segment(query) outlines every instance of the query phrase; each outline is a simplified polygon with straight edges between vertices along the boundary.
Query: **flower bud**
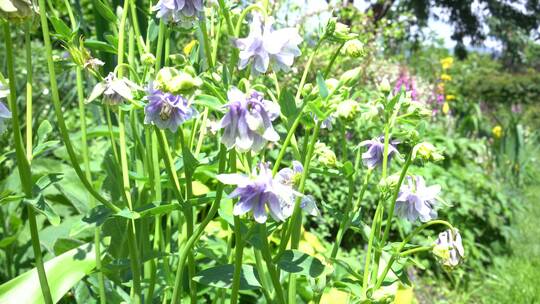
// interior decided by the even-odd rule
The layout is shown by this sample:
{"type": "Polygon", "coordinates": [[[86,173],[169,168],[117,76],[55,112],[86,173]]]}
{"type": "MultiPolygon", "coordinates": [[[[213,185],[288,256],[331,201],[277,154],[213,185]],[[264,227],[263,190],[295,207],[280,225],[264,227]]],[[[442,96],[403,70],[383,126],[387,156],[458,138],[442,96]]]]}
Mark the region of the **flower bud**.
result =
{"type": "Polygon", "coordinates": [[[418,157],[424,160],[429,161],[427,160],[439,161],[444,159],[444,156],[439,153],[436,149],[435,146],[430,143],[426,142],[422,142],[414,146],[413,150],[412,151],[412,158],[413,160],[417,158],[418,157]]]}
{"type": "Polygon", "coordinates": [[[167,67],[161,69],[158,73],[156,79],[156,88],[161,90],[175,94],[189,95],[196,89],[202,85],[202,80],[198,77],[194,76],[190,73],[187,73],[193,71],[186,69],[188,72],[184,71],[179,71],[173,68],[167,67]]]}
{"type": "Polygon", "coordinates": [[[350,57],[357,58],[361,57],[365,55],[365,51],[363,43],[357,39],[353,39],[346,42],[344,45],[345,54],[350,57]]]}
{"type": "Polygon", "coordinates": [[[381,92],[386,94],[390,92],[391,90],[391,86],[389,81],[386,77],[379,83],[378,88],[381,92]]]}
{"type": "Polygon", "coordinates": [[[337,116],[342,118],[349,119],[353,118],[358,111],[359,109],[359,103],[354,100],[350,100],[350,99],[342,102],[337,105],[336,112],[337,116]]]}
{"type": "Polygon", "coordinates": [[[326,166],[331,167],[332,167],[336,166],[337,162],[337,158],[334,152],[327,146],[323,143],[319,142],[317,142],[315,146],[315,152],[318,156],[318,161],[326,166]]]}
{"type": "Polygon", "coordinates": [[[144,65],[148,66],[152,66],[155,64],[156,60],[155,56],[151,53],[146,53],[141,56],[141,61],[144,65]]]}
{"type": "Polygon", "coordinates": [[[341,82],[345,85],[349,86],[354,84],[360,77],[361,73],[361,68],[359,67],[344,72],[340,78],[340,82],[341,82]]]}

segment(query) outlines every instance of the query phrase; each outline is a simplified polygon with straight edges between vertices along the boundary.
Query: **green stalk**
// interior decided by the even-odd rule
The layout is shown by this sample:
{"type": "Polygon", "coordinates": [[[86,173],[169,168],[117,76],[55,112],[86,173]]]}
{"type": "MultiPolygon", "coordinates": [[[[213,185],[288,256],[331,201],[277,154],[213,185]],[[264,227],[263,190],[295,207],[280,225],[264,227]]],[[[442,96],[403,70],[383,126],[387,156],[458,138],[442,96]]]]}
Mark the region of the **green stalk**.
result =
{"type": "MultiPolygon", "coordinates": [[[[291,232],[291,249],[297,249],[299,245],[302,223],[302,209],[300,208],[301,198],[297,197],[289,229],[291,232]]],[[[304,166],[304,170],[302,173],[300,183],[297,191],[303,194],[306,180],[309,174],[311,160],[318,137],[319,132],[322,121],[318,121],[316,125],[310,142],[308,148],[303,166],[304,166]]],[[[294,274],[290,274],[289,278],[288,299],[290,303],[296,303],[296,278],[294,274]]],[[[288,238],[283,241],[288,243],[288,238]]]]}
{"type": "Polygon", "coordinates": [[[343,214],[343,218],[340,222],[340,224],[332,250],[331,254],[331,258],[336,258],[340,244],[346,231],[346,227],[349,223],[349,219],[351,216],[350,212],[352,208],[352,198],[354,187],[354,183],[351,175],[348,179],[348,192],[347,199],[344,212],[343,214]]]}
{"type": "Polygon", "coordinates": [[[342,43],[337,50],[336,50],[331,59],[325,70],[324,75],[323,73],[325,80],[329,76],[331,69],[333,66],[336,60],[345,44],[346,43],[342,43]]]}
{"type": "MultiPolygon", "coordinates": [[[[20,132],[19,116],[16,101],[16,88],[15,84],[16,80],[14,71],[13,48],[10,29],[8,23],[4,21],[3,25],[6,50],[6,57],[10,91],[9,98],[9,102],[12,114],[12,123],[15,145],[17,164],[21,182],[26,198],[30,199],[33,197],[32,188],[33,185],[31,169],[25,154],[22,136],[20,132]]],[[[46,304],[52,304],[53,302],[43,262],[38,230],[36,220],[36,216],[32,206],[27,205],[28,217],[30,229],[31,239],[40,285],[43,297],[46,304]]],[[[44,5],[43,0],[40,0],[40,8],[44,5]]]]}
{"type": "MultiPolygon", "coordinates": [[[[195,244],[203,234],[204,230],[214,217],[218,210],[220,202],[222,197],[224,185],[219,182],[216,192],[216,198],[206,216],[203,220],[197,227],[193,235],[189,238],[180,252],[180,254],[175,281],[172,298],[170,303],[173,304],[180,303],[179,301],[181,297],[181,287],[184,267],[188,256],[195,244]]],[[[227,152],[225,145],[221,145],[219,156],[219,163],[218,174],[225,172],[225,167],[227,152]]]]}
{"type": "MultiPolygon", "coordinates": [[[[234,267],[233,280],[231,289],[231,293],[230,304],[236,304],[238,301],[238,294],[240,285],[241,273],[242,269],[243,249],[243,243],[240,226],[241,224],[239,216],[234,215],[234,227],[235,249],[234,267]]],[[[230,153],[230,159],[229,163],[231,170],[234,174],[236,171],[236,151],[232,150],[230,153]]],[[[235,202],[233,200],[233,205],[235,202]]]]}
{"type": "Polygon", "coordinates": [[[297,104],[300,100],[301,94],[304,86],[312,63],[317,52],[324,40],[324,38],[321,38],[318,42],[313,52],[310,56],[308,60],[302,76],[301,79],[296,96],[295,95],[295,100],[297,104]]]}
{"type": "Polygon", "coordinates": [[[212,53],[210,45],[210,42],[207,29],[206,23],[206,19],[204,16],[204,12],[199,18],[199,23],[200,29],[202,33],[203,39],[203,46],[204,54],[205,54],[208,66],[211,70],[214,67],[212,57],[212,53]]]}
{"type": "Polygon", "coordinates": [[[228,33],[230,35],[234,35],[234,26],[231,19],[229,12],[229,8],[226,7],[225,2],[224,0],[218,0],[219,5],[220,9],[221,7],[222,13],[225,17],[227,25],[228,33]]]}
{"type": "Polygon", "coordinates": [[[32,154],[33,147],[32,142],[32,126],[33,128],[32,120],[33,98],[32,94],[33,78],[32,58],[31,41],[31,20],[28,20],[25,25],[25,38],[26,60],[27,79],[26,84],[26,148],[27,158],[30,163],[33,157],[32,154]]]}
{"type": "Polygon", "coordinates": [[[386,178],[387,174],[388,158],[389,142],[389,138],[390,128],[388,122],[385,125],[384,144],[383,156],[382,171],[382,177],[383,181],[386,178]]]}
{"type": "Polygon", "coordinates": [[[303,109],[302,107],[302,109],[294,121],[289,130],[286,137],[284,142],[280,150],[277,158],[274,164],[273,171],[272,169],[272,174],[274,175],[278,172],[280,164],[286,152],[286,149],[290,143],[292,138],[294,135],[295,131],[299,124],[301,120],[303,109]]]}
{"type": "Polygon", "coordinates": [[[262,288],[261,288],[267,303],[272,303],[272,298],[269,292],[269,290],[271,290],[270,284],[268,281],[266,274],[268,273],[264,271],[264,268],[262,262],[263,258],[262,257],[261,251],[255,248],[253,248],[256,263],[256,267],[258,271],[261,281],[262,288]]]}
{"type": "MultiPolygon", "coordinates": [[[[277,302],[284,304],[288,302],[286,302],[282,287],[279,278],[279,274],[274,267],[268,243],[268,238],[267,233],[266,224],[259,224],[260,234],[261,239],[262,243],[262,248],[260,251],[266,263],[267,268],[270,275],[273,286],[276,293],[277,302]]],[[[289,301],[291,303],[295,303],[293,300],[293,302],[289,301]]]]}
{"type": "Polygon", "coordinates": [[[60,101],[53,59],[51,42],[45,8],[45,0],[39,0],[39,13],[41,21],[41,25],[43,34],[43,39],[45,47],[48,67],[52,100],[57,120],[57,124],[63,141],[70,159],[71,164],[77,175],[87,190],[93,196],[100,202],[116,213],[121,209],[110,202],[97,192],[85,176],[80,167],[77,160],[77,156],[73,148],[63,116],[63,110],[60,101]]]}
{"type": "Polygon", "coordinates": [[[164,37],[166,29],[166,26],[163,20],[160,20],[159,27],[158,39],[157,44],[156,56],[155,69],[156,73],[161,68],[163,52],[164,41],[164,37]]]}
{"type": "MultiPolygon", "coordinates": [[[[188,166],[187,161],[189,158],[188,156],[190,152],[186,141],[185,141],[183,128],[181,126],[178,131],[179,137],[181,143],[182,151],[182,155],[184,162],[184,166],[183,164],[185,178],[186,188],[186,200],[188,201],[187,205],[184,210],[184,215],[186,220],[187,230],[187,234],[188,238],[193,236],[194,225],[194,221],[193,208],[189,203],[189,201],[192,197],[192,175],[193,173],[188,166]]],[[[196,303],[196,295],[197,289],[196,282],[191,279],[195,276],[195,266],[194,257],[191,251],[188,256],[188,281],[190,292],[191,303],[196,303]]]]}
{"type": "Polygon", "coordinates": [[[364,270],[363,276],[362,291],[363,296],[366,297],[369,280],[369,275],[370,271],[369,270],[371,262],[371,254],[373,246],[373,242],[375,237],[375,231],[376,219],[378,219],[382,209],[382,205],[378,205],[378,206],[374,215],[369,238],[368,243],[366,254],[364,270]]]}
{"type": "Polygon", "coordinates": [[[397,198],[399,194],[400,189],[409,167],[412,162],[412,150],[408,155],[405,162],[404,166],[402,170],[391,201],[391,205],[388,211],[388,215],[384,232],[383,236],[380,243],[384,246],[386,241],[388,238],[394,213],[395,206],[397,198]]]}
{"type": "MultiPolygon", "coordinates": [[[[134,219],[131,219],[128,228],[127,236],[133,281],[131,296],[134,303],[141,303],[141,275],[138,249],[137,245],[136,230],[134,219]]],[[[133,211],[133,205],[130,191],[131,189],[130,185],[128,164],[127,155],[127,149],[125,129],[125,112],[121,109],[119,109],[119,115],[118,124],[119,136],[120,158],[122,177],[123,195],[129,209],[133,211]]],[[[124,49],[126,23],[129,11],[129,7],[130,1],[126,0],[124,4],[122,16],[120,21],[118,37],[118,66],[117,75],[119,79],[123,78],[124,49]]]]}
{"type": "Polygon", "coordinates": [[[454,227],[446,221],[440,220],[433,220],[418,227],[402,241],[400,245],[387,264],[381,275],[377,280],[375,287],[375,291],[380,287],[384,279],[391,268],[396,258],[400,255],[401,251],[408,242],[416,235],[426,228],[433,225],[439,224],[444,225],[448,227],[453,231],[454,227]]]}

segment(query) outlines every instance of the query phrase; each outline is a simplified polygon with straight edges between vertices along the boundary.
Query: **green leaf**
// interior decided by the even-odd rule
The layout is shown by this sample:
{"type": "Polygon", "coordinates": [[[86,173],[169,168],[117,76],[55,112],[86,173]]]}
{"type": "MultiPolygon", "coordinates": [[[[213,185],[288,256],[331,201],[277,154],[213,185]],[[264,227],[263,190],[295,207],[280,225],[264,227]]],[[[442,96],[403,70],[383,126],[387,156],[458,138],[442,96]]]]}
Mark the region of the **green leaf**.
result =
{"type": "MultiPolygon", "coordinates": [[[[59,301],[73,286],[94,269],[96,260],[94,248],[91,244],[85,244],[56,257],[45,263],[45,269],[52,297],[55,303],[59,301]]],[[[7,282],[0,286],[0,303],[29,303],[38,304],[45,303],[41,291],[40,285],[36,268],[35,268],[7,282]]]]}
{"type": "Polygon", "coordinates": [[[223,104],[221,102],[218,98],[210,95],[202,94],[196,97],[193,103],[199,105],[205,106],[211,110],[218,111],[222,111],[223,104]]]}
{"type": "Polygon", "coordinates": [[[70,28],[60,19],[56,17],[50,17],[50,20],[53,27],[57,35],[61,36],[62,39],[69,40],[73,33],[72,32],[70,28]]]}
{"type": "Polygon", "coordinates": [[[137,209],[137,211],[141,218],[145,217],[158,215],[171,212],[172,211],[180,209],[180,205],[175,203],[169,204],[161,204],[160,206],[159,202],[155,202],[150,204],[149,204],[139,209],[137,209]]]}
{"type": "MultiPolygon", "coordinates": [[[[227,264],[206,269],[198,273],[193,279],[195,281],[201,284],[212,286],[218,288],[224,288],[228,289],[232,286],[234,267],[232,264],[227,264]]],[[[240,290],[249,290],[261,288],[258,275],[254,267],[250,265],[243,264],[242,267],[240,283],[240,290]]]]}
{"type": "Polygon", "coordinates": [[[300,251],[296,250],[287,250],[282,255],[277,263],[278,267],[284,271],[292,273],[298,274],[315,278],[321,275],[324,271],[324,266],[320,260],[300,251]]]}
{"type": "Polygon", "coordinates": [[[138,219],[141,217],[139,213],[135,211],[132,211],[126,208],[125,208],[115,214],[115,216],[123,217],[127,219],[131,219],[133,220],[138,219]]]}
{"type": "Polygon", "coordinates": [[[40,193],[37,197],[30,199],[24,199],[24,202],[30,205],[34,210],[43,215],[47,217],[48,220],[51,224],[55,226],[59,225],[61,220],[59,216],[47,201],[43,195],[41,194],[40,193]]]}
{"type": "Polygon", "coordinates": [[[89,39],[88,39],[84,41],[85,48],[86,47],[93,50],[107,52],[112,54],[116,54],[117,52],[116,48],[113,46],[105,42],[97,40],[89,39]]]}
{"type": "Polygon", "coordinates": [[[291,93],[285,88],[281,91],[281,93],[279,97],[279,103],[281,110],[282,113],[287,119],[289,127],[296,118],[300,113],[300,109],[297,108],[294,95],[291,93]]]}
{"type": "Polygon", "coordinates": [[[317,73],[317,83],[319,90],[319,95],[320,95],[322,99],[326,99],[327,96],[328,98],[329,93],[328,88],[326,85],[324,78],[321,72],[319,70],[317,73]]]}
{"type": "Polygon", "coordinates": [[[105,19],[110,22],[114,24],[117,22],[117,17],[113,12],[109,6],[99,0],[95,0],[97,1],[93,1],[95,8],[100,15],[105,19]]]}

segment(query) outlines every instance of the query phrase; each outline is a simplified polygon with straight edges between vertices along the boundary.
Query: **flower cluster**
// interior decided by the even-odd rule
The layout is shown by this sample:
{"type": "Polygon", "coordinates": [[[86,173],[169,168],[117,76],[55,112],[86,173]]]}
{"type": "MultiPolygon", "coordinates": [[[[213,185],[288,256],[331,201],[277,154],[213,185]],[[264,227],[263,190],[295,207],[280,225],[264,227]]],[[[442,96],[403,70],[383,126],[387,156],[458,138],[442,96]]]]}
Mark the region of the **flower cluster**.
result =
{"type": "Polygon", "coordinates": [[[224,129],[222,138],[222,142],[230,149],[234,147],[241,152],[253,151],[257,152],[261,150],[268,140],[274,142],[279,141],[279,135],[274,129],[272,123],[280,114],[280,108],[278,104],[264,99],[263,95],[259,92],[253,90],[250,94],[246,94],[234,87],[228,91],[228,98],[229,102],[226,106],[229,110],[220,122],[220,127],[224,129]]]}
{"type": "Polygon", "coordinates": [[[285,28],[277,30],[273,29],[271,20],[267,20],[263,23],[259,14],[253,14],[253,18],[251,22],[249,35],[245,38],[237,39],[235,42],[236,47],[240,50],[239,59],[239,69],[245,69],[249,63],[252,63],[252,74],[256,74],[266,73],[270,65],[274,71],[288,71],[294,62],[294,58],[300,56],[301,52],[298,45],[303,41],[296,28],[285,28]]]}
{"type": "Polygon", "coordinates": [[[233,209],[233,215],[239,216],[247,213],[251,211],[255,220],[260,223],[266,223],[269,213],[274,220],[278,221],[282,221],[291,216],[294,209],[296,198],[302,199],[301,207],[310,214],[318,214],[318,211],[312,199],[296,191],[293,187],[295,175],[303,171],[302,166],[295,162],[293,170],[289,169],[282,169],[275,178],[273,175],[267,163],[259,163],[257,170],[254,169],[250,177],[242,174],[221,174],[217,176],[218,180],[225,184],[233,185],[237,186],[235,190],[229,194],[230,198],[239,198],[233,209]]]}
{"type": "Polygon", "coordinates": [[[190,105],[188,100],[181,96],[159,90],[154,88],[150,85],[148,89],[148,98],[149,102],[145,109],[145,124],[154,124],[161,129],[168,129],[175,133],[177,129],[184,121],[188,120],[197,114],[196,110],[190,105]]]}

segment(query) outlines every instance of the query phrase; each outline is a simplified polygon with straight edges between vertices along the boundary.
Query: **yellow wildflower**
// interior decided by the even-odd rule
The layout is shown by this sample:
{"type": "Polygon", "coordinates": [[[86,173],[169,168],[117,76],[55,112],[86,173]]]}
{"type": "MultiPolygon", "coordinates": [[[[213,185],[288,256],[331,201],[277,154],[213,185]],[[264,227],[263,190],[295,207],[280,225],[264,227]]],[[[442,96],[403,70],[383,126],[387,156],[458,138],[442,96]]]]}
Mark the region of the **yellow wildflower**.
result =
{"type": "Polygon", "coordinates": [[[193,40],[187,44],[183,49],[184,54],[187,56],[191,53],[192,49],[197,45],[197,40],[193,40]]]}
{"type": "Polygon", "coordinates": [[[443,70],[447,70],[448,69],[452,66],[454,61],[453,57],[447,57],[442,59],[441,58],[440,62],[443,70]]]}
{"type": "Polygon", "coordinates": [[[443,104],[442,111],[445,115],[449,113],[450,109],[448,102],[446,102],[443,104]]]}
{"type": "Polygon", "coordinates": [[[503,133],[503,130],[501,126],[499,125],[495,126],[492,130],[492,133],[494,137],[498,139],[502,137],[503,133]]]}
{"type": "Polygon", "coordinates": [[[447,101],[451,101],[456,99],[456,96],[454,95],[448,94],[450,95],[446,95],[446,99],[447,101]]]}
{"type": "Polygon", "coordinates": [[[452,80],[452,76],[445,73],[444,72],[441,76],[441,80],[444,81],[450,81],[452,80]]]}

